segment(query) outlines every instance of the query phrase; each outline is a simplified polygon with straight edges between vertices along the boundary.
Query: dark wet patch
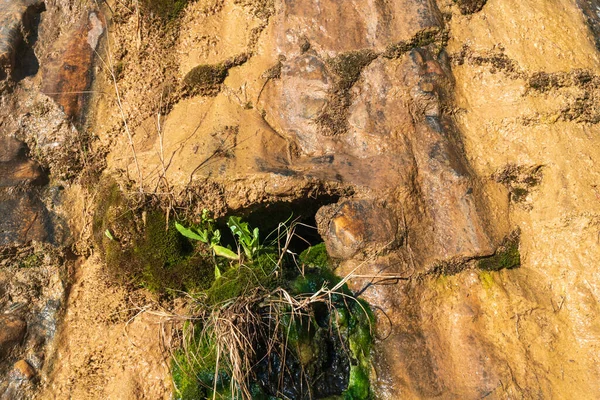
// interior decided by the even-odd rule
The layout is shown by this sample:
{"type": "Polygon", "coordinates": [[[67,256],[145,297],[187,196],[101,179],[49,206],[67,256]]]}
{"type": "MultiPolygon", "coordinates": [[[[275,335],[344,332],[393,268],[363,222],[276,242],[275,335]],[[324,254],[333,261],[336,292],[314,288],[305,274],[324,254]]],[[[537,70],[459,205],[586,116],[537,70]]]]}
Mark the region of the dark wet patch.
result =
{"type": "Polygon", "coordinates": [[[457,4],[460,10],[461,14],[465,15],[468,14],[472,14],[481,11],[487,2],[487,0],[453,0],[455,4],[457,4]]]}
{"type": "Polygon", "coordinates": [[[341,194],[329,193],[317,194],[313,197],[300,198],[296,200],[290,201],[273,202],[258,204],[248,208],[234,211],[235,215],[241,215],[251,226],[258,227],[260,231],[267,235],[275,233],[282,222],[295,220],[304,224],[296,226],[296,231],[297,237],[293,239],[289,249],[296,253],[300,253],[306,248],[323,240],[316,229],[317,224],[315,220],[315,215],[320,208],[327,205],[336,203],[340,198],[341,194]]]}
{"type": "Polygon", "coordinates": [[[43,3],[29,7],[23,17],[23,38],[17,46],[13,74],[13,80],[19,81],[27,77],[36,75],[39,69],[39,62],[35,54],[34,49],[38,36],[38,28],[41,18],[41,13],[45,11],[45,5],[43,3]]]}
{"type": "Polygon", "coordinates": [[[284,160],[280,160],[280,166],[276,165],[271,165],[265,160],[260,158],[256,158],[255,162],[260,172],[266,172],[288,177],[297,176],[298,174],[297,172],[287,168],[284,166],[287,162],[284,160]]]}
{"type": "Polygon", "coordinates": [[[583,13],[585,17],[588,26],[590,30],[593,35],[595,42],[596,46],[600,51],[600,17],[599,13],[600,7],[600,0],[577,0],[576,3],[583,13]]]}
{"type": "Polygon", "coordinates": [[[32,45],[35,41],[37,37],[37,25],[39,22],[39,14],[45,9],[43,1],[11,1],[0,4],[0,79],[5,79],[10,76],[17,80],[21,79],[31,73],[37,72],[37,61],[33,52],[32,45]],[[17,67],[21,68],[25,68],[25,71],[16,71],[17,67]]]}
{"type": "Polygon", "coordinates": [[[12,191],[9,189],[0,189],[0,215],[2,215],[2,219],[0,219],[0,245],[17,244],[24,244],[32,240],[54,242],[54,228],[48,211],[43,203],[35,192],[31,191],[12,191]]]}

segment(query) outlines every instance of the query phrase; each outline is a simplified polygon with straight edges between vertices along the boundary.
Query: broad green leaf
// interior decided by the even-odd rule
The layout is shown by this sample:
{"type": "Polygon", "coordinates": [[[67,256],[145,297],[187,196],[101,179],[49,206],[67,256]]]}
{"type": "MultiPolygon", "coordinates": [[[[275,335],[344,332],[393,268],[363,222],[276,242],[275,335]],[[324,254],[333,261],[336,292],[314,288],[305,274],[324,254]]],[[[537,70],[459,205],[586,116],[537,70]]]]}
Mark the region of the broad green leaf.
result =
{"type": "Polygon", "coordinates": [[[185,227],[177,222],[175,222],[175,226],[178,231],[184,236],[188,238],[201,241],[206,242],[206,239],[199,235],[195,232],[190,229],[185,227]]]}
{"type": "Polygon", "coordinates": [[[221,276],[221,272],[218,266],[216,264],[215,267],[215,279],[218,280],[221,276]]]}
{"type": "Polygon", "coordinates": [[[250,229],[247,223],[241,221],[241,217],[237,216],[231,216],[228,221],[228,225],[231,230],[233,234],[239,237],[240,241],[245,242],[247,245],[252,238],[251,236],[250,229]]]}
{"type": "Polygon", "coordinates": [[[235,253],[231,250],[219,245],[213,245],[212,248],[216,255],[218,256],[227,258],[233,260],[237,260],[239,259],[238,254],[235,253]]]}

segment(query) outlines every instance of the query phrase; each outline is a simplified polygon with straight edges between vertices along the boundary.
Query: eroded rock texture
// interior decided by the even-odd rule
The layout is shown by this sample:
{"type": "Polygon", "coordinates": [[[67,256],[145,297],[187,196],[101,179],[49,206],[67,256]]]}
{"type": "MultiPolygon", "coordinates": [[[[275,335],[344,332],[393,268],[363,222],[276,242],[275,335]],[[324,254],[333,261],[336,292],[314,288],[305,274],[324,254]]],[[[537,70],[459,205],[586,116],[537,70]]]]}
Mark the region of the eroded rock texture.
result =
{"type": "Polygon", "coordinates": [[[0,330],[0,399],[30,398],[45,375],[44,368],[48,368],[49,343],[55,334],[66,290],[68,263],[63,256],[73,241],[67,225],[71,210],[66,207],[62,195],[64,189],[73,184],[87,159],[83,152],[89,150],[82,116],[85,103],[85,94],[90,88],[93,71],[91,66],[102,24],[89,7],[68,2],[4,0],[0,2],[0,330]],[[71,20],[84,20],[73,28],[71,20]]]}
{"type": "MultiPolygon", "coordinates": [[[[181,97],[173,95],[169,110],[161,112],[166,90],[153,80],[143,87],[144,104],[131,76],[140,76],[137,67],[127,67],[121,80],[125,111],[131,118],[132,144],[122,143],[108,157],[109,168],[124,170],[143,188],[202,195],[196,201],[218,212],[251,212],[257,204],[292,203],[305,196],[322,202],[324,194],[341,200],[321,208],[315,219],[331,254],[341,260],[340,275],[352,271],[371,278],[355,279],[352,285],[379,309],[375,372],[376,391],[381,398],[448,398],[584,396],[598,391],[598,276],[596,272],[598,193],[597,99],[598,53],[594,45],[593,2],[445,1],[321,1],[317,2],[281,1],[206,1],[188,5],[172,51],[164,48],[162,58],[177,66],[167,89],[177,94],[177,86],[193,69],[218,73],[197,81],[198,89],[210,82],[211,93],[186,89],[181,97]],[[484,272],[476,267],[487,257],[505,267],[503,239],[520,229],[520,269],[484,272]]],[[[126,42],[114,46],[126,65],[132,59],[126,42]]],[[[161,64],[155,58],[147,58],[142,69],[161,64]]],[[[134,18],[121,25],[133,30],[134,18]]],[[[100,124],[109,133],[110,120],[100,124]]]]}
{"type": "MultiPolygon", "coordinates": [[[[99,94],[91,108],[91,125],[107,151],[107,172],[119,176],[139,192],[150,193],[175,211],[194,213],[208,207],[221,216],[228,212],[247,214],[290,208],[297,214],[317,212],[316,223],[330,253],[340,261],[339,274],[359,274],[350,284],[377,309],[374,388],[378,398],[591,398],[600,390],[600,307],[598,224],[600,212],[598,121],[599,54],[596,45],[598,29],[594,1],[443,0],[345,1],[206,0],[189,3],[169,35],[137,14],[133,5],[113,1],[115,35],[107,45],[113,64],[105,64],[96,84],[99,94]],[[111,96],[116,85],[120,97],[111,96]]],[[[46,95],[28,97],[38,108],[18,120],[7,115],[0,126],[15,132],[50,120],[52,129],[39,139],[43,165],[60,172],[50,143],[66,143],[76,130],[68,123],[86,104],[76,93],[89,85],[90,52],[83,40],[97,25],[91,14],[72,19],[77,27],[65,54],[47,52],[40,63],[46,95]]],[[[74,379],[66,367],[56,375],[56,393],[83,393],[89,381],[74,379]]],[[[73,368],[87,371],[86,360],[103,353],[102,344],[73,360],[73,368]]],[[[117,389],[97,384],[95,393],[101,399],[117,389]]],[[[36,170],[29,161],[20,160],[24,173],[36,170]]],[[[127,388],[129,397],[142,396],[137,388],[127,388]]],[[[44,35],[58,34],[42,23],[44,35]]],[[[102,371],[103,384],[115,372],[102,371]]]]}

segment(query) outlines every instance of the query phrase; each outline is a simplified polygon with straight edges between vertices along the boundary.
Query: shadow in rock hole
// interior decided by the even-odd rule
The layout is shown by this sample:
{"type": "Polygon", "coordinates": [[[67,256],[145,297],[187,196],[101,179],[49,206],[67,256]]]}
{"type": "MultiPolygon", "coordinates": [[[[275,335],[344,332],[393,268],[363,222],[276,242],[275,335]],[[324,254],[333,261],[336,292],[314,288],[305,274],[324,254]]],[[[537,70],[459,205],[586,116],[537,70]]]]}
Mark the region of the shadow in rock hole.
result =
{"type": "Polygon", "coordinates": [[[42,13],[46,10],[44,3],[39,3],[28,8],[23,17],[23,36],[16,48],[14,67],[12,74],[12,78],[17,82],[27,77],[34,76],[38,73],[40,65],[35,53],[34,48],[38,38],[38,29],[42,17],[42,13]]]}

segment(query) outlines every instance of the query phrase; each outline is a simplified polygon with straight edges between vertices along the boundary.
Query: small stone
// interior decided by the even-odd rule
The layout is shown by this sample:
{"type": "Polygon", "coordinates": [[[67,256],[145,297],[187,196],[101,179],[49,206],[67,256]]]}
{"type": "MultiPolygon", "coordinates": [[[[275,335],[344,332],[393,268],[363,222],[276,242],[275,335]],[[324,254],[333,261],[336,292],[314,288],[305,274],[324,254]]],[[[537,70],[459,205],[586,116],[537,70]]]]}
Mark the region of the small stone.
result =
{"type": "Polygon", "coordinates": [[[14,316],[6,315],[0,315],[0,357],[6,356],[10,350],[21,342],[26,332],[27,325],[26,322],[14,316]]]}
{"type": "Polygon", "coordinates": [[[434,91],[434,84],[430,82],[421,82],[419,85],[421,90],[425,92],[429,93],[434,91]]]}
{"type": "Polygon", "coordinates": [[[350,200],[337,205],[327,206],[320,209],[316,216],[320,234],[324,239],[328,252],[332,257],[340,259],[349,259],[361,251],[368,250],[377,252],[386,247],[393,246],[398,240],[397,221],[392,210],[386,208],[365,200],[354,201],[350,200]]]}
{"type": "Polygon", "coordinates": [[[17,379],[31,380],[35,377],[36,373],[35,369],[25,360],[21,359],[15,363],[13,367],[13,371],[17,379]]]}

